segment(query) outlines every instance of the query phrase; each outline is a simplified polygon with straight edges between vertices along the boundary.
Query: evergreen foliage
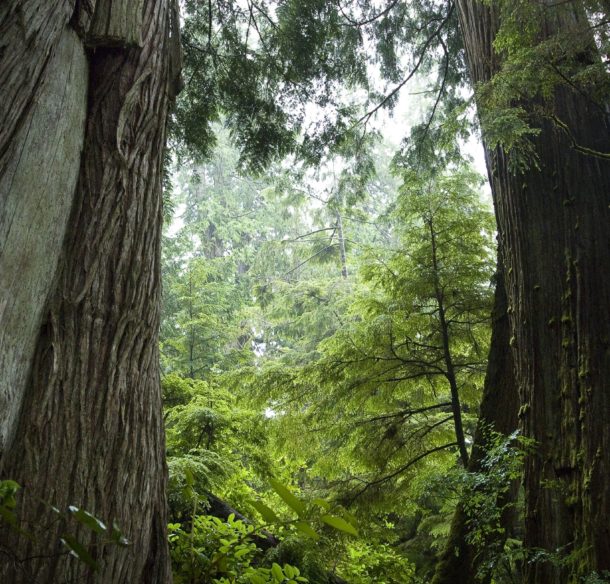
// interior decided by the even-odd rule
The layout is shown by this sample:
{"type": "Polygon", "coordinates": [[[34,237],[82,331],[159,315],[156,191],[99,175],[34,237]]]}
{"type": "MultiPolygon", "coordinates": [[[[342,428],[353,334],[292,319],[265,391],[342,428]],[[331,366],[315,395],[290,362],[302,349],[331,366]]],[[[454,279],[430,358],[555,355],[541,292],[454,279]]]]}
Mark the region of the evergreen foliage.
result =
{"type": "MultiPolygon", "coordinates": [[[[266,555],[278,564],[298,565],[311,582],[331,581],[322,565],[334,556],[336,573],[352,582],[408,582],[431,577],[436,553],[443,548],[457,501],[467,496],[474,546],[484,547],[499,526],[499,501],[508,480],[519,476],[520,453],[499,436],[482,473],[466,473],[489,346],[495,222],[481,195],[483,181],[464,158],[460,146],[476,130],[455,3],[438,1],[396,2],[253,2],[186,2],[184,34],[186,88],[176,108],[173,137],[185,166],[190,156],[208,158],[182,172],[176,206],[182,208],[183,228],[168,240],[164,265],[167,275],[163,345],[170,467],[177,500],[189,472],[195,477],[202,509],[210,489],[226,498],[248,516],[289,508],[291,499],[269,489],[269,476],[278,476],[305,500],[324,499],[359,518],[361,539],[347,543],[330,536],[321,555],[288,529],[281,544],[266,555]],[[422,117],[410,129],[393,161],[394,178],[387,177],[387,155],[375,139],[375,115],[396,106],[401,88],[416,78],[427,93],[422,117]],[[230,149],[218,122],[226,127],[238,153],[230,149]],[[257,172],[257,180],[238,174],[246,168],[257,172]]],[[[608,154],[580,145],[576,133],[552,113],[557,88],[574,87],[603,109],[608,91],[607,46],[607,3],[593,0],[551,8],[572,14],[582,25],[541,40],[545,3],[490,1],[501,23],[493,45],[499,58],[495,77],[475,89],[484,138],[508,154],[512,172],[523,172],[538,164],[532,144],[545,123],[568,135],[575,150],[603,159],[608,154]]],[[[525,556],[517,538],[487,556],[483,577],[508,582],[525,556]]],[[[212,531],[226,529],[213,520],[201,519],[212,531]]],[[[191,512],[182,501],[182,519],[191,512]]]]}
{"type": "MultiPolygon", "coordinates": [[[[433,557],[447,533],[455,491],[428,492],[417,477],[426,476],[437,484],[455,466],[457,453],[451,393],[439,319],[439,297],[443,301],[453,370],[461,401],[460,415],[469,434],[473,429],[489,335],[490,279],[494,264],[492,216],[480,197],[481,178],[455,153],[444,158],[441,151],[427,173],[415,173],[397,159],[394,178],[388,177],[388,151],[372,143],[367,152],[357,148],[355,159],[337,156],[334,166],[314,172],[279,167],[264,180],[240,177],[235,152],[226,145],[192,177],[182,173],[176,188],[177,209],[181,210],[181,227],[167,238],[165,309],[162,338],[171,506],[178,540],[187,541],[195,496],[200,513],[205,511],[211,494],[226,500],[247,517],[275,514],[286,502],[268,487],[273,474],[308,498],[332,501],[342,509],[348,506],[365,526],[366,539],[353,542],[324,537],[325,552],[312,540],[285,531],[283,543],[267,554],[271,561],[296,565],[311,582],[327,582],[330,558],[335,554],[337,573],[350,581],[415,582],[415,563],[422,574],[430,573],[433,557]],[[341,216],[349,276],[342,274],[337,217],[341,216]],[[413,534],[405,540],[399,534],[405,530],[413,534]]],[[[205,520],[212,531],[216,522],[205,520]]]]}

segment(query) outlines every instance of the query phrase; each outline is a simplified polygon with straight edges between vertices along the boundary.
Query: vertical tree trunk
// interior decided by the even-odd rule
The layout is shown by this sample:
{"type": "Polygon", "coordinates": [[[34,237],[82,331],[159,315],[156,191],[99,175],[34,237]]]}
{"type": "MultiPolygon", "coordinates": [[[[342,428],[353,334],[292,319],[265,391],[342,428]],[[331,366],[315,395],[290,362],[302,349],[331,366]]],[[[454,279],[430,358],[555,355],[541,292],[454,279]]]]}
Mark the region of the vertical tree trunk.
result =
{"type": "Polygon", "coordinates": [[[9,447],[13,437],[44,309],[44,302],[52,286],[74,196],[84,138],[88,68],[84,49],[76,33],[57,18],[58,6],[50,6],[50,10],[41,10],[40,18],[30,18],[31,13],[24,14],[25,30],[19,25],[19,13],[10,11],[7,3],[0,7],[0,215],[0,454],[9,447]],[[47,25],[46,35],[38,40],[39,26],[47,25]],[[38,42],[27,42],[35,37],[38,42]]]}
{"type": "Polygon", "coordinates": [[[449,326],[447,322],[445,310],[444,292],[441,287],[439,277],[439,268],[437,256],[437,251],[436,234],[432,219],[426,220],[429,228],[432,258],[432,263],[434,274],[435,297],[437,302],[440,330],[442,339],[443,355],[445,366],[445,375],[450,387],[451,401],[451,405],[455,434],[461,461],[464,467],[467,468],[469,459],[464,433],[462,419],[462,411],[459,394],[459,390],[455,370],[450,344],[449,326]]]}
{"type": "MultiPolygon", "coordinates": [[[[0,8],[0,31],[10,31],[16,47],[22,34],[28,37],[27,47],[43,47],[46,61],[24,51],[29,60],[20,64],[26,70],[37,70],[42,89],[19,77],[19,70],[8,60],[14,44],[0,47],[0,79],[18,80],[22,91],[29,91],[21,116],[1,152],[10,151],[24,119],[37,113],[37,92],[53,84],[58,68],[52,65],[69,36],[77,46],[72,49],[74,77],[88,69],[88,98],[84,133],[77,114],[69,125],[58,115],[65,141],[83,148],[64,244],[57,256],[50,255],[46,272],[28,275],[28,280],[44,282],[36,297],[23,300],[21,310],[31,304],[36,335],[30,356],[25,348],[20,362],[26,382],[19,396],[8,394],[10,403],[19,398],[13,422],[6,423],[8,440],[0,464],[1,476],[17,480],[24,488],[17,513],[25,526],[42,526],[50,521],[46,500],[61,509],[76,504],[108,522],[116,521],[132,544],[127,548],[100,546],[91,531],[62,520],[34,541],[2,530],[0,540],[5,553],[0,564],[0,581],[13,583],[40,582],[159,583],[171,580],[165,530],[165,466],[158,359],[159,296],[160,280],[161,174],[171,77],[171,56],[170,13],[169,1],[146,0],[142,2],[98,0],[24,2],[13,0],[0,8]],[[101,567],[97,573],[64,552],[58,537],[64,533],[76,535],[91,551],[101,567]],[[86,62],[82,45],[89,47],[86,62]]],[[[52,182],[49,191],[38,195],[38,204],[65,225],[67,219],[55,208],[60,190],[69,188],[69,171],[63,181],[52,182]]],[[[66,103],[84,102],[84,92],[76,96],[66,89],[66,103]]],[[[68,162],[58,155],[52,161],[61,169],[74,157],[72,145],[68,162]]],[[[32,231],[52,229],[47,224],[26,226],[32,231]]],[[[62,240],[61,227],[56,227],[50,241],[62,240]]],[[[0,206],[0,225],[7,219],[7,208],[0,206]]],[[[40,170],[31,159],[27,170],[34,175],[40,170]]],[[[14,253],[11,238],[2,253],[14,253]]],[[[1,88],[3,95],[14,90],[10,84],[1,88]]],[[[5,179],[7,166],[1,166],[0,181],[5,179]]],[[[23,224],[37,219],[24,213],[23,224]]],[[[43,141],[40,148],[43,152],[51,145],[43,141]]]]}
{"type": "Polygon", "coordinates": [[[194,323],[193,304],[193,295],[192,272],[189,270],[189,297],[188,301],[189,319],[189,343],[188,347],[189,361],[189,376],[192,380],[195,378],[194,371],[194,359],[195,337],[194,323]]]}
{"type": "MultiPolygon", "coordinates": [[[[512,174],[502,148],[486,149],[501,238],[506,254],[506,279],[517,382],[521,401],[521,418],[524,434],[537,441],[536,452],[526,460],[524,485],[526,496],[525,545],[529,548],[541,548],[570,561],[562,567],[558,561],[539,561],[527,564],[526,582],[541,584],[577,581],[580,576],[610,568],[610,427],[606,421],[610,406],[610,283],[610,162],[574,151],[570,140],[547,123],[540,123],[541,134],[532,140],[539,159],[539,169],[531,168],[522,174],[512,174]]],[[[473,83],[486,82],[493,75],[497,61],[492,45],[497,26],[497,14],[478,0],[458,0],[459,16],[473,83]]],[[[610,152],[610,135],[607,117],[581,94],[562,86],[554,92],[553,105],[556,116],[567,124],[578,142],[597,151],[610,152]]],[[[558,3],[547,8],[544,30],[549,33],[578,21],[578,3],[558,3]]]]}
{"type": "MultiPolygon", "coordinates": [[[[478,424],[468,468],[469,472],[481,472],[481,464],[487,452],[487,432],[490,428],[497,432],[507,435],[516,430],[519,401],[515,379],[512,355],[509,345],[510,336],[507,309],[507,303],[501,257],[499,258],[492,318],[492,335],[478,424]]],[[[483,549],[477,548],[468,541],[469,529],[469,518],[461,504],[456,509],[446,547],[437,565],[433,584],[474,584],[481,581],[477,576],[479,570],[483,549]]],[[[516,487],[508,492],[506,497],[498,501],[499,507],[512,503],[516,493],[516,487]]],[[[502,524],[506,531],[510,513],[504,513],[502,524]]],[[[489,544],[499,542],[481,542],[481,548],[489,544]]],[[[489,577],[482,580],[489,582],[489,577]]],[[[500,542],[504,538],[499,536],[500,542]]]]}

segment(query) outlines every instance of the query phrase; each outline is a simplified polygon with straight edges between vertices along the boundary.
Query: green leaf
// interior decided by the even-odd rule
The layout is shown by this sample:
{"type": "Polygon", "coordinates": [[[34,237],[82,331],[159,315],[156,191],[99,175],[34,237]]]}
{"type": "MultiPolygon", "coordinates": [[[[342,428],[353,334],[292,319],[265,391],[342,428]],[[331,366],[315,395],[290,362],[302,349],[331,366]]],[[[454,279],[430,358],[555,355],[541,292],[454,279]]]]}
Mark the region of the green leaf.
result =
{"type": "Polygon", "coordinates": [[[304,502],[299,499],[293,494],[290,491],[287,487],[278,481],[274,479],[270,479],[270,482],[273,488],[276,492],[284,501],[284,502],[300,516],[304,513],[306,507],[304,502]]]}
{"type": "Polygon", "coordinates": [[[251,551],[247,548],[243,548],[238,550],[234,553],[234,557],[236,558],[240,558],[248,554],[251,551]]]}
{"type": "Polygon", "coordinates": [[[12,480],[2,480],[0,483],[0,498],[8,496],[13,495],[21,488],[19,484],[12,480]]]}
{"type": "Polygon", "coordinates": [[[61,538],[61,542],[69,548],[71,553],[80,560],[89,566],[96,571],[99,567],[98,563],[92,557],[87,549],[75,538],[69,535],[63,535],[61,538]]]}
{"type": "Polygon", "coordinates": [[[182,490],[183,495],[186,499],[191,500],[194,498],[195,494],[193,489],[191,486],[187,485],[182,490]]]}
{"type": "Polygon", "coordinates": [[[319,536],[309,523],[305,522],[298,522],[294,525],[298,530],[315,540],[319,539],[319,536]]]}
{"type": "Polygon", "coordinates": [[[17,492],[21,487],[18,483],[12,480],[5,480],[0,482],[0,505],[1,505],[9,509],[14,509],[16,506],[16,500],[15,496],[17,492]]]}
{"type": "Polygon", "coordinates": [[[330,510],[330,504],[326,501],[325,500],[320,498],[316,498],[311,502],[316,505],[327,511],[330,510]]]}
{"type": "Polygon", "coordinates": [[[104,533],[107,529],[105,524],[100,520],[87,511],[78,508],[74,506],[69,506],[68,510],[75,519],[80,523],[84,525],[93,531],[99,534],[104,533]]]}
{"type": "Polygon", "coordinates": [[[188,467],[187,466],[184,470],[185,480],[186,485],[191,488],[194,486],[195,481],[194,476],[192,470],[188,467]]]}
{"type": "Polygon", "coordinates": [[[358,525],[358,522],[355,516],[347,511],[343,510],[345,511],[342,511],[343,518],[347,520],[353,527],[357,529],[358,525]]]}
{"type": "Polygon", "coordinates": [[[272,509],[271,509],[261,501],[252,501],[251,503],[253,507],[254,507],[267,523],[278,523],[281,521],[272,509]]]}
{"type": "Polygon", "coordinates": [[[281,582],[284,578],[284,574],[282,569],[278,564],[274,562],[271,568],[271,572],[273,576],[277,581],[281,582]]]}
{"type": "MultiPolygon", "coordinates": [[[[129,540],[123,534],[116,522],[113,522],[112,531],[111,529],[110,538],[112,542],[122,547],[126,547],[130,544],[129,540]]],[[[175,524],[179,528],[179,524],[175,524]]]]}
{"type": "Polygon", "coordinates": [[[358,536],[358,532],[351,524],[340,517],[329,515],[324,515],[320,517],[323,522],[337,530],[356,536],[358,536]]]}
{"type": "Polygon", "coordinates": [[[0,506],[0,517],[7,523],[17,529],[17,519],[14,513],[4,506],[0,506]]]}

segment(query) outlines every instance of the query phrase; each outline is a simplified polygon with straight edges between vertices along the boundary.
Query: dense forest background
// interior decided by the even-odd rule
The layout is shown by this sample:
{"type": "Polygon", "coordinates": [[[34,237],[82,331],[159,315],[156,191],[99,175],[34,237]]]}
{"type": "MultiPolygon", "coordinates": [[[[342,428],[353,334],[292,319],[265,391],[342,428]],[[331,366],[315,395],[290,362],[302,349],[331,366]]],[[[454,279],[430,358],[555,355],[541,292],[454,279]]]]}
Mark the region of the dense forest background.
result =
{"type": "Polygon", "coordinates": [[[531,0],[301,1],[10,0],[0,7],[0,479],[0,578],[10,582],[275,583],[593,584],[610,581],[610,391],[610,285],[609,10],[607,0],[535,1],[531,0]],[[479,142],[485,153],[475,162],[469,154],[479,142]]]}
{"type": "MultiPolygon", "coordinates": [[[[164,316],[161,329],[161,353],[170,475],[170,506],[176,522],[170,535],[182,568],[204,582],[222,574],[209,547],[214,523],[191,527],[192,498],[198,496],[200,509],[223,510],[216,498],[257,524],[269,519],[258,508],[262,502],[277,515],[267,528],[283,540],[269,552],[270,562],[295,564],[310,582],[414,582],[431,580],[438,551],[445,545],[456,503],[474,485],[455,455],[468,459],[482,390],[490,333],[495,262],[494,223],[491,208],[482,193],[483,179],[462,156],[445,166],[414,173],[389,156],[392,148],[378,140],[367,153],[367,175],[356,174],[346,161],[337,158],[325,167],[298,172],[285,164],[257,179],[239,175],[237,151],[229,145],[226,132],[218,131],[219,141],[211,160],[202,165],[182,166],[176,174],[172,199],[180,220],[168,223],[164,252],[164,316]],[[273,487],[274,477],[310,506],[320,506],[305,529],[294,524],[290,508],[273,487]],[[185,547],[192,529],[210,561],[189,568],[185,547]],[[331,531],[317,515],[330,510],[351,524],[351,536],[331,531]],[[454,411],[451,394],[455,388],[459,401],[454,411]],[[192,476],[192,488],[185,491],[187,477],[192,476]]],[[[493,498],[505,489],[505,475],[518,472],[506,437],[497,436],[495,475],[484,478],[477,507],[495,506],[493,498]]],[[[480,531],[501,529],[494,517],[480,531]]],[[[499,562],[496,549],[489,565],[499,562]]],[[[232,569],[246,570],[246,561],[232,569]]]]}

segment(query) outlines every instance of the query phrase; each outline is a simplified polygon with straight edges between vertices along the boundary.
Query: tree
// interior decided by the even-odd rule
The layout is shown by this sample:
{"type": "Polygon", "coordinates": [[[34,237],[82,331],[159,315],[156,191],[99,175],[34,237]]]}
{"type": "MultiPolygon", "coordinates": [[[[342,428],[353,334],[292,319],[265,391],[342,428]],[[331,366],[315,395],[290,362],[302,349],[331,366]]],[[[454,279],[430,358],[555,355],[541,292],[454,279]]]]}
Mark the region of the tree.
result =
{"type": "Polygon", "coordinates": [[[596,38],[592,14],[602,14],[607,23],[607,3],[595,2],[547,3],[521,3],[511,17],[506,3],[488,5],[472,0],[459,0],[457,4],[471,78],[475,85],[488,83],[501,71],[505,76],[495,78],[496,87],[521,87],[520,93],[513,92],[501,118],[479,92],[479,112],[502,245],[505,251],[506,283],[516,377],[521,399],[520,418],[525,435],[537,441],[537,450],[527,458],[524,483],[526,500],[525,547],[540,551],[537,561],[526,564],[526,581],[538,584],[573,580],[610,569],[610,541],[608,523],[610,512],[610,454],[607,448],[610,428],[599,413],[609,411],[607,339],[610,320],[610,288],[605,276],[610,268],[609,213],[610,172],[607,103],[607,66],[597,50],[605,37],[596,38]],[[516,169],[512,140],[499,140],[494,121],[510,120],[521,132],[529,163],[516,169]]]}
{"type": "Polygon", "coordinates": [[[150,1],[24,2],[13,0],[0,6],[0,73],[2,129],[0,135],[0,237],[3,311],[0,338],[0,354],[2,454],[0,472],[24,485],[17,512],[24,530],[49,524],[44,538],[33,541],[21,534],[2,530],[0,576],[3,581],[167,582],[170,578],[166,536],[165,469],[158,359],[160,269],[161,189],[166,119],[170,100],[178,88],[178,23],[175,3],[150,1]],[[50,504],[62,509],[76,503],[110,524],[116,520],[132,543],[126,548],[95,546],[103,537],[82,525],[54,521],[50,504]],[[101,565],[97,573],[68,554],[66,532],[77,537],[101,565]]]}
{"type": "Polygon", "coordinates": [[[337,498],[349,504],[364,499],[373,506],[404,491],[399,486],[414,465],[431,454],[450,449],[458,452],[465,466],[468,460],[461,399],[471,408],[477,401],[488,331],[489,285],[493,255],[490,248],[492,214],[478,201],[478,177],[466,167],[424,175],[408,174],[393,216],[400,219],[392,249],[372,248],[362,261],[360,282],[351,292],[348,310],[342,309],[338,330],[318,342],[306,361],[283,368],[277,361],[253,381],[255,385],[264,387],[287,416],[287,426],[304,427],[296,432],[296,449],[303,451],[307,466],[312,466],[320,483],[334,485],[337,498]],[[301,432],[307,432],[312,438],[303,442],[301,432]]]}
{"type": "MultiPolygon", "coordinates": [[[[492,333],[482,398],[472,451],[468,466],[468,472],[482,472],[484,458],[492,446],[490,438],[491,431],[510,436],[517,428],[517,418],[519,398],[515,382],[513,359],[509,344],[510,336],[507,309],[507,301],[502,270],[503,261],[499,258],[496,276],[496,286],[492,316],[492,333]]],[[[515,517],[511,507],[515,504],[517,483],[508,487],[507,491],[498,497],[497,505],[501,511],[501,526],[491,525],[491,536],[480,538],[475,544],[474,537],[474,519],[465,508],[466,500],[458,502],[445,548],[436,566],[433,584],[473,584],[477,582],[489,582],[506,538],[513,527],[510,523],[515,517]],[[491,553],[497,561],[484,562],[491,553]],[[498,534],[497,527],[503,529],[498,534]]],[[[466,497],[472,496],[473,492],[466,492],[466,497]]]]}
{"type": "MultiPolygon", "coordinates": [[[[384,72],[397,83],[372,110],[393,102],[397,92],[423,63],[426,52],[429,60],[440,53],[454,87],[459,86],[461,50],[455,60],[446,39],[459,48],[452,26],[454,15],[459,16],[465,54],[477,100],[496,208],[501,245],[505,251],[506,286],[517,383],[520,393],[522,426],[526,436],[539,442],[537,453],[528,457],[525,475],[526,508],[525,543],[538,560],[528,563],[527,580],[543,583],[588,575],[608,568],[608,487],[603,477],[608,474],[607,428],[596,412],[608,411],[608,396],[604,388],[608,364],[606,354],[608,287],[602,278],[608,267],[608,138],[607,3],[593,0],[563,3],[509,2],[483,2],[464,0],[453,3],[420,2],[409,12],[405,3],[391,3],[381,11],[369,3],[353,3],[354,18],[342,5],[344,24],[378,39],[384,72]],[[396,55],[391,42],[398,37],[415,46],[412,71],[400,79],[391,64],[396,55]],[[413,27],[418,17],[424,25],[413,27]]],[[[319,12],[320,27],[334,21],[335,15],[319,12]]],[[[447,88],[443,74],[438,89],[439,100],[447,88]]]]}

